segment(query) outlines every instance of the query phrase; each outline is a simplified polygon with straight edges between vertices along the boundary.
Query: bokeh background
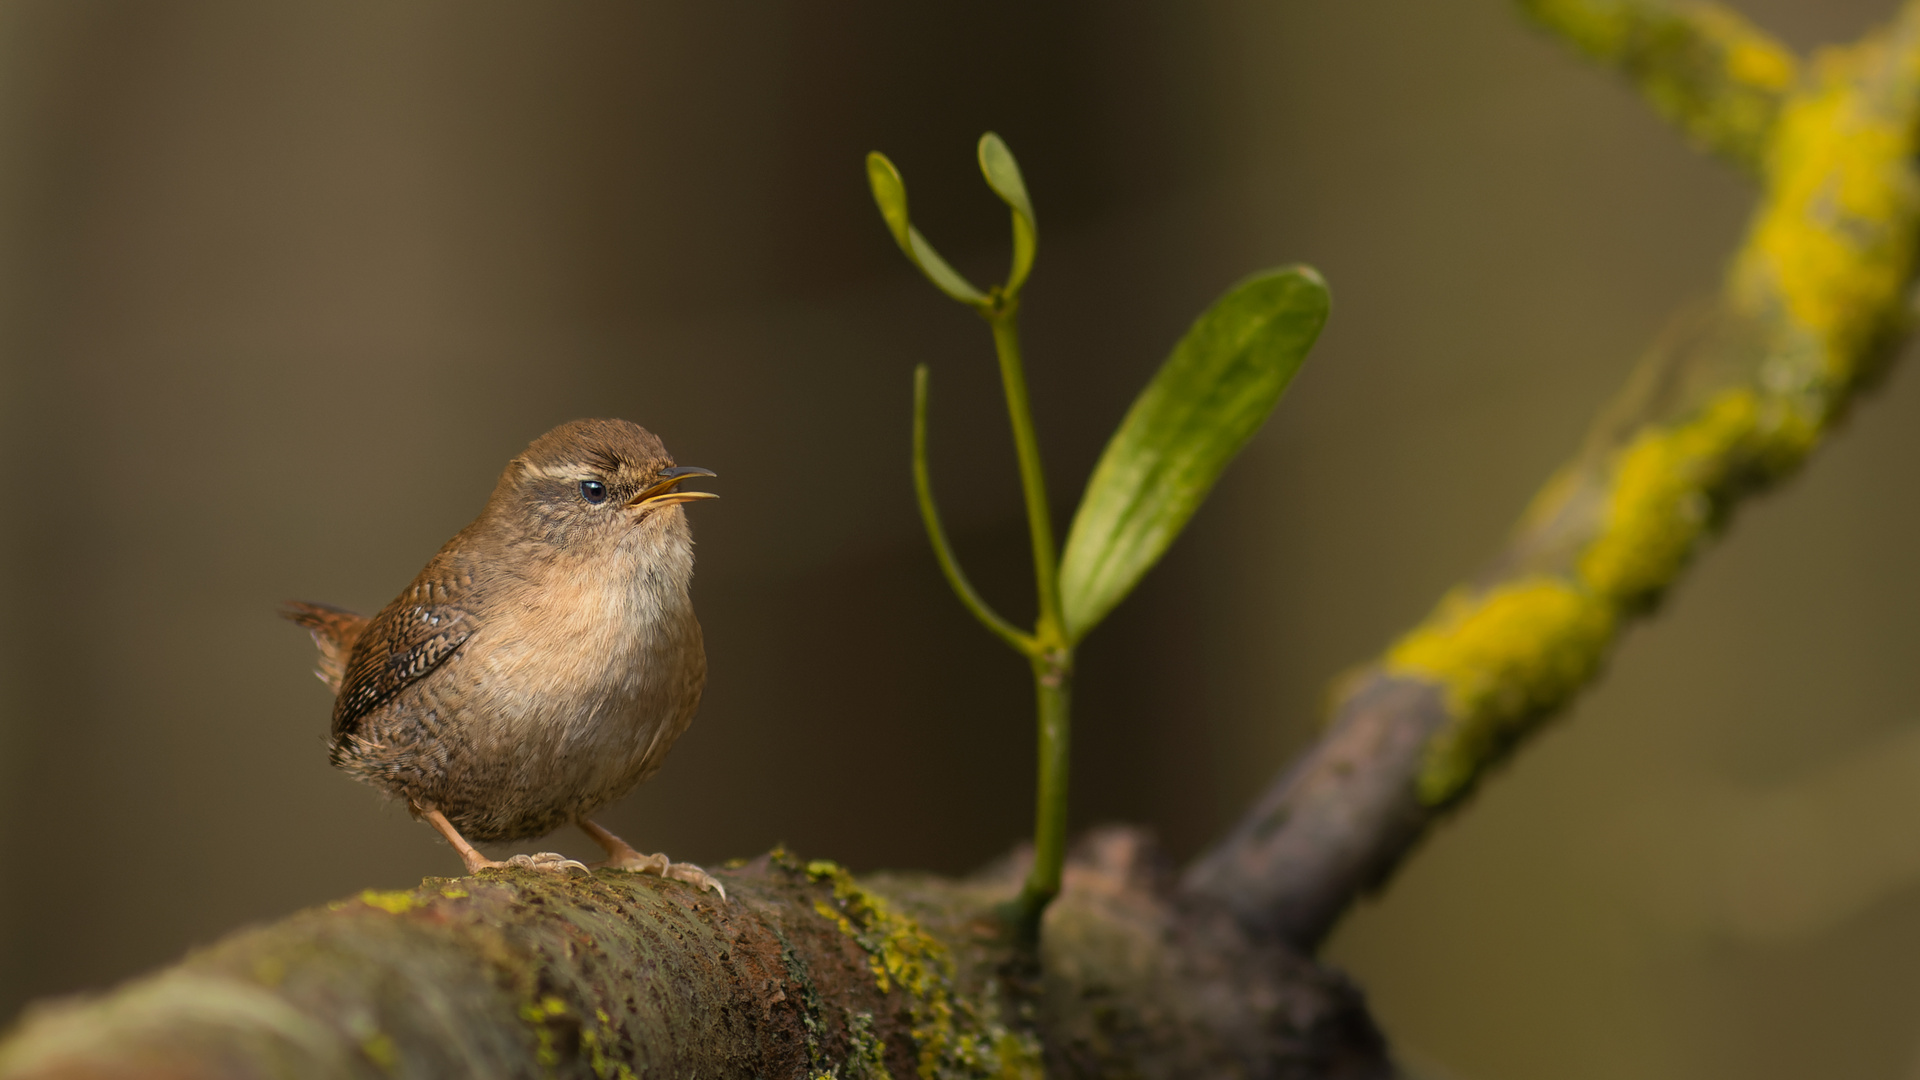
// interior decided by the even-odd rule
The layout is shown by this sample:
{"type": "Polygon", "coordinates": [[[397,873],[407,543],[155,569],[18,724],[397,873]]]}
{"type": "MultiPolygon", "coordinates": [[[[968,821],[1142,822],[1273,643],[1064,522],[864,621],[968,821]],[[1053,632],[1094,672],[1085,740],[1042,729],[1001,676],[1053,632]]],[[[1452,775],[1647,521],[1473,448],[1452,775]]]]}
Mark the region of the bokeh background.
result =
{"type": "MultiPolygon", "coordinates": [[[[427,829],[325,766],[327,708],[305,636],[272,614],[289,597],[376,610],[477,510],[506,459],[549,426],[582,415],[623,415],[657,430],[683,462],[715,468],[723,501],[693,508],[712,678],[702,715],[661,775],[602,819],[643,847],[706,862],[786,844],[853,864],[963,871],[1001,852],[1027,827],[1031,744],[1027,673],[947,596],[918,530],[906,467],[910,366],[933,364],[935,482],[975,579],[1011,614],[1028,611],[1017,487],[984,327],[918,279],[893,249],[865,194],[860,155],[882,147],[904,168],[922,229],[977,279],[1000,271],[1007,225],[970,161],[978,133],[997,129],[1020,155],[1039,208],[1042,248],[1025,318],[1036,410],[1063,520],[1110,427],[1189,320],[1237,277],[1276,263],[1311,261],[1334,285],[1336,313],[1305,374],[1165,563],[1083,650],[1073,818],[1150,823],[1182,860],[1222,829],[1313,731],[1329,676],[1373,653],[1479,561],[1674,309],[1711,291],[1752,199],[1748,183],[1693,152],[1629,92],[1489,0],[972,3],[140,3],[13,0],[0,8],[0,581],[0,1018],[36,997],[110,985],[246,922],[458,867],[427,829]]],[[[1915,515],[1920,379],[1899,371],[1807,473],[1751,511],[1614,661],[1603,685],[1481,792],[1333,942],[1408,1059],[1437,1077],[1920,1077],[1920,516],[1915,515]]],[[[1752,0],[1743,9],[1801,48],[1851,38],[1888,12],[1890,0],[1752,0]]]]}

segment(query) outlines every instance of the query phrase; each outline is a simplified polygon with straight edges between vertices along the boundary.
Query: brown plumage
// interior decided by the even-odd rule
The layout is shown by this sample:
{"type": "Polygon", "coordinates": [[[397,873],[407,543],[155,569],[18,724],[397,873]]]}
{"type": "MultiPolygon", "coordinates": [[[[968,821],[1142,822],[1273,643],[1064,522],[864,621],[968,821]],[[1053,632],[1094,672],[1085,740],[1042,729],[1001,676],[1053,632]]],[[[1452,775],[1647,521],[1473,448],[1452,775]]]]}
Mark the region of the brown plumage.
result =
{"type": "Polygon", "coordinates": [[[309,629],[321,656],[315,674],[337,694],[340,688],[347,660],[362,631],[369,621],[366,617],[347,610],[314,603],[291,601],[283,604],[281,611],[283,616],[309,629]]]}
{"type": "MultiPolygon", "coordinates": [[[[459,850],[471,871],[493,865],[466,842],[523,839],[573,822],[608,849],[608,866],[653,871],[719,889],[699,868],[639,854],[587,817],[654,773],[697,709],[705,677],[704,650],[688,594],[692,565],[691,541],[681,503],[714,496],[676,489],[681,481],[708,471],[676,466],[657,438],[626,420],[583,420],[556,427],[508,464],[482,514],[444,546],[399,597],[370,619],[324,605],[291,602],[282,613],[311,631],[321,654],[317,673],[336,691],[329,750],[335,766],[404,800],[459,850]]],[[[513,861],[546,869],[583,873],[580,864],[547,854],[513,861]]]]}

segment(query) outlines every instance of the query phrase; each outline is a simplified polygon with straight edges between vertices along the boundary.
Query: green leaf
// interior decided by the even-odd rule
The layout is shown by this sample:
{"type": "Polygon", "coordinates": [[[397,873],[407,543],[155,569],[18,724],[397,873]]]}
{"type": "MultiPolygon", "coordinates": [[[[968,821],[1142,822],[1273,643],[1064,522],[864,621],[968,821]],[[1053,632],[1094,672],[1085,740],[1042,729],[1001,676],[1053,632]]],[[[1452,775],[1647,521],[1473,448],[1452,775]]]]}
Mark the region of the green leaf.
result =
{"type": "Polygon", "coordinates": [[[1059,579],[1068,639],[1076,643],[1117,605],[1161,556],[1195,512],[1225,468],[1270,414],[1324,325],[1330,305],[1326,285],[1317,272],[1305,266],[1266,272],[1240,283],[1199,318],[1137,400],[1108,445],[1089,482],[1067,538],[1059,579]]]}
{"type": "Polygon", "coordinates": [[[867,154],[866,165],[870,186],[877,205],[890,231],[903,250],[908,250],[907,234],[910,227],[904,180],[897,169],[886,156],[876,151],[867,154]]]}
{"type": "Polygon", "coordinates": [[[877,205],[890,231],[903,252],[940,289],[955,300],[975,306],[987,303],[987,297],[952,268],[910,224],[904,180],[898,170],[883,154],[871,151],[866,160],[868,178],[877,205]]]}
{"type": "Polygon", "coordinates": [[[988,131],[978,143],[978,157],[982,172],[989,186],[1011,208],[1014,248],[1012,265],[1004,291],[1009,294],[1017,294],[1032,269],[1037,247],[1037,227],[1030,199],[1021,173],[1011,151],[997,134],[988,131]]]}

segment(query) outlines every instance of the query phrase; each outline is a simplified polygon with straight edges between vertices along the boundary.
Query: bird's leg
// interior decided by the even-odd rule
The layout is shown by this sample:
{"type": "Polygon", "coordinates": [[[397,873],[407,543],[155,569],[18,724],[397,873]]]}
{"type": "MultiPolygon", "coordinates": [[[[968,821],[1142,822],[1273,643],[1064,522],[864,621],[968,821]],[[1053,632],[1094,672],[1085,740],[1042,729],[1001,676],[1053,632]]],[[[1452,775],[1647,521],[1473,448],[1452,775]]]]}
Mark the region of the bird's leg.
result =
{"type": "Polygon", "coordinates": [[[434,828],[455,850],[462,858],[470,875],[482,869],[503,867],[507,864],[489,860],[466,840],[439,810],[421,810],[416,806],[415,811],[434,828]]]}
{"type": "Polygon", "coordinates": [[[643,855],[620,838],[591,820],[582,818],[578,823],[579,827],[606,851],[608,859],[592,864],[595,868],[620,869],[666,876],[666,871],[673,865],[664,854],[643,855]]]}
{"type": "Polygon", "coordinates": [[[553,852],[545,852],[532,855],[517,855],[504,862],[489,860],[466,840],[439,810],[421,810],[416,806],[415,811],[441,834],[462,858],[469,874],[477,874],[481,869],[514,867],[553,873],[587,876],[590,872],[584,864],[553,852]]]}
{"type": "Polygon", "coordinates": [[[726,891],[720,882],[695,865],[687,863],[675,863],[663,854],[643,855],[620,838],[591,820],[583,818],[578,821],[578,826],[606,851],[609,856],[606,860],[592,864],[596,868],[608,868],[655,874],[715,891],[724,903],[726,899],[726,891]]]}

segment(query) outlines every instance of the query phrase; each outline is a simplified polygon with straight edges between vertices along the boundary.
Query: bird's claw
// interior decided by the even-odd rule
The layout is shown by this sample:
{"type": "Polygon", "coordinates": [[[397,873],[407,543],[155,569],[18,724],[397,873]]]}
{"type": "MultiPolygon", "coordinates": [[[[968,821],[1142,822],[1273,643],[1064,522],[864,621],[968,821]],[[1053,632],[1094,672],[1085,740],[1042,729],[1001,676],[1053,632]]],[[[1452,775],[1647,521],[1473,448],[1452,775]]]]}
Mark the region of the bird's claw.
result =
{"type": "Polygon", "coordinates": [[[612,856],[605,860],[589,864],[595,869],[609,869],[643,873],[651,873],[665,877],[668,869],[672,864],[664,854],[642,855],[636,852],[623,852],[612,856]]]}
{"type": "Polygon", "coordinates": [[[721,883],[698,866],[688,863],[675,863],[663,854],[643,855],[632,853],[593,864],[595,868],[613,869],[639,873],[651,873],[665,878],[679,881],[715,892],[724,904],[727,900],[726,890],[721,883]]]}
{"type": "Polygon", "coordinates": [[[726,891],[722,883],[697,866],[686,863],[675,863],[668,866],[663,873],[664,876],[715,892],[723,903],[727,902],[726,891]]]}
{"type": "Polygon", "coordinates": [[[553,852],[542,852],[531,855],[524,854],[514,855],[506,861],[506,865],[523,869],[529,869],[541,872],[580,877],[590,876],[591,871],[585,864],[553,852]]]}

